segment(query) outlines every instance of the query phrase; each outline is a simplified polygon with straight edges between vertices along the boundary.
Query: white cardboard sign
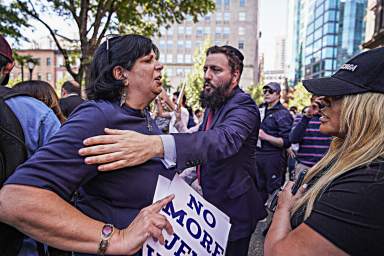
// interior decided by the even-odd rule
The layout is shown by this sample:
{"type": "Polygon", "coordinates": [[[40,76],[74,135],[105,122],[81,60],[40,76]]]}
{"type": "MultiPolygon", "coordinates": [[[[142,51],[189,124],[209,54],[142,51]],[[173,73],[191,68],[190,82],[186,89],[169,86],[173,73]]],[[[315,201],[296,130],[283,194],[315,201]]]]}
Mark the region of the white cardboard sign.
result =
{"type": "Polygon", "coordinates": [[[150,238],[146,241],[143,247],[143,256],[166,256],[171,255],[180,256],[184,255],[199,256],[203,256],[207,255],[216,256],[225,255],[225,250],[231,225],[229,217],[215,207],[204,199],[177,175],[171,181],[161,176],[159,176],[154,197],[154,202],[171,194],[175,195],[174,200],[161,210],[160,213],[167,217],[172,226],[174,231],[174,235],[168,235],[166,231],[162,231],[166,241],[164,246],[150,238]]]}

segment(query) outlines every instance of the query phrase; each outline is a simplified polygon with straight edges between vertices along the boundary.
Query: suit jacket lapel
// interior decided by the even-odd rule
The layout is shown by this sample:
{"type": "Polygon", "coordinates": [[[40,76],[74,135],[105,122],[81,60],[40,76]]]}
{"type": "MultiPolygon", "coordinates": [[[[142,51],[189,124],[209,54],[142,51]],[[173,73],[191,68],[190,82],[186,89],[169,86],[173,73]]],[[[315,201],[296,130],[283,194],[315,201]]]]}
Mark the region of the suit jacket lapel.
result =
{"type": "Polygon", "coordinates": [[[206,129],[204,129],[206,126],[208,118],[208,114],[210,110],[210,108],[206,108],[205,112],[204,113],[203,121],[199,128],[199,131],[203,131],[206,129]]]}

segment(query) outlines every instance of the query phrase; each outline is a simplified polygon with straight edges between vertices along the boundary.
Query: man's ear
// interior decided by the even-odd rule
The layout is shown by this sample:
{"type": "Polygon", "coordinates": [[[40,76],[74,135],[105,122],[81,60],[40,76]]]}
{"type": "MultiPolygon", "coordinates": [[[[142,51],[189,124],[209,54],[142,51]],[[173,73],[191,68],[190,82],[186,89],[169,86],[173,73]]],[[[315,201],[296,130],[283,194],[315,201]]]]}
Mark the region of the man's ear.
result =
{"type": "Polygon", "coordinates": [[[239,70],[235,70],[233,73],[232,86],[235,86],[239,84],[240,77],[240,73],[239,70]]]}
{"type": "Polygon", "coordinates": [[[124,74],[125,69],[123,67],[119,66],[115,66],[112,70],[113,77],[117,80],[122,80],[126,79],[126,76],[124,74]]]}

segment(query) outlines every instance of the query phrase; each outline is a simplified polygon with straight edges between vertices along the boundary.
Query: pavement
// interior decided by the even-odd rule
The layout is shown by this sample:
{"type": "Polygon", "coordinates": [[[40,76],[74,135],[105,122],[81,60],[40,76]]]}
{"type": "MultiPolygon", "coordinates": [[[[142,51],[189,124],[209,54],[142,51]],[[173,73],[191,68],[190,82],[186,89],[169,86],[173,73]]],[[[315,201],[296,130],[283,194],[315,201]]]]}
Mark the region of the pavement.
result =
{"type": "Polygon", "coordinates": [[[267,221],[263,222],[259,222],[254,233],[253,234],[251,238],[250,247],[249,246],[248,256],[263,256],[263,251],[264,237],[262,234],[263,230],[266,228],[267,222],[267,221]]]}

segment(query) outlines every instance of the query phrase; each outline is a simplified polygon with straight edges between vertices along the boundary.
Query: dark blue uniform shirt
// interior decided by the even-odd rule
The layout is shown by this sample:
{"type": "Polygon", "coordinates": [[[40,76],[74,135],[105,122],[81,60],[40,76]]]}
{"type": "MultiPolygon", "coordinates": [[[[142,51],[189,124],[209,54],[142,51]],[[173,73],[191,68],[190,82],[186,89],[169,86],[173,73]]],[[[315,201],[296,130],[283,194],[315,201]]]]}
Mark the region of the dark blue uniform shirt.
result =
{"type": "MultiPolygon", "coordinates": [[[[261,124],[261,129],[268,134],[276,137],[283,138],[284,148],[288,148],[290,146],[289,135],[293,122],[293,118],[289,111],[279,102],[272,107],[268,109],[266,105],[264,104],[261,105],[260,108],[266,108],[265,114],[261,124]]],[[[282,149],[264,140],[261,140],[261,152],[277,151],[281,151],[282,149]]]]}

